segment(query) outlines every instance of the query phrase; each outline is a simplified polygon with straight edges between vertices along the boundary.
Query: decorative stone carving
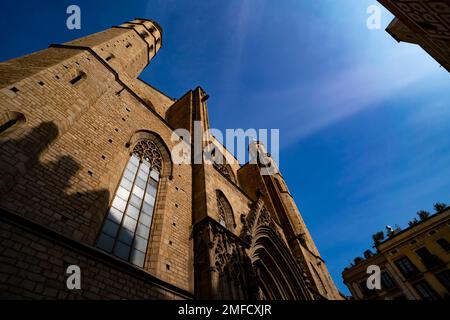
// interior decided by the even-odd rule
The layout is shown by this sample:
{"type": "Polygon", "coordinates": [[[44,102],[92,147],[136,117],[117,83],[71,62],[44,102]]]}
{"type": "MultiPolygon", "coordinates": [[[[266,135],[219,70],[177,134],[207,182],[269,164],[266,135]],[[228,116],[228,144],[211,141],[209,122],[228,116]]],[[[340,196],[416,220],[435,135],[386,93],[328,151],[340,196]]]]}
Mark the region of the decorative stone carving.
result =
{"type": "Polygon", "coordinates": [[[268,210],[267,209],[261,196],[258,196],[258,199],[253,203],[250,211],[248,215],[242,214],[241,216],[241,220],[243,227],[241,231],[240,237],[245,241],[250,244],[253,238],[254,232],[258,227],[263,225],[272,228],[275,233],[280,236],[278,229],[268,210]]]}
{"type": "Polygon", "coordinates": [[[136,154],[141,159],[147,160],[150,164],[152,169],[161,172],[162,170],[162,157],[160,152],[155,142],[145,139],[147,140],[140,140],[135,146],[133,150],[133,154],[136,154]]]}
{"type": "Polygon", "coordinates": [[[250,260],[245,251],[245,244],[241,239],[230,232],[225,228],[211,219],[205,222],[204,221],[203,232],[197,235],[207,241],[208,254],[209,258],[209,269],[212,286],[217,290],[216,297],[223,299],[256,299],[258,290],[255,274],[250,260]]]}

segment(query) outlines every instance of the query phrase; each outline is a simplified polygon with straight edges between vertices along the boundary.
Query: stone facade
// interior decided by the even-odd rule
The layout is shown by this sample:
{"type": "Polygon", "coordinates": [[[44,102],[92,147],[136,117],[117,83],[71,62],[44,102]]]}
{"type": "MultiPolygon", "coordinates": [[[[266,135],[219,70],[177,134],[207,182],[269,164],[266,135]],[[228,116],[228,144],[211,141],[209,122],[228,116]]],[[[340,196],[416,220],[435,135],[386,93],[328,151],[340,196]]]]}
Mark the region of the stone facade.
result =
{"type": "MultiPolygon", "coordinates": [[[[171,152],[181,141],[173,130],[183,128],[193,136],[194,121],[200,122],[202,131],[209,128],[205,92],[199,87],[174,100],[137,77],[162,46],[162,29],[155,21],[136,19],[117,27],[22,57],[0,63],[0,238],[0,298],[134,299],[337,299],[341,298],[286,186],[281,174],[266,177],[260,174],[260,163],[241,166],[226,149],[222,153],[227,162],[220,164],[175,164],[171,152]],[[81,290],[66,288],[66,267],[77,264],[81,270],[81,290]],[[143,141],[153,150],[135,151],[143,141]]],[[[214,138],[208,140],[219,149],[223,149],[214,138]]],[[[192,148],[192,159],[196,151],[192,148]]]]}
{"type": "Polygon", "coordinates": [[[395,15],[396,17],[385,30],[398,42],[406,42],[419,45],[426,51],[450,73],[450,4],[448,0],[377,0],[395,15]]]}

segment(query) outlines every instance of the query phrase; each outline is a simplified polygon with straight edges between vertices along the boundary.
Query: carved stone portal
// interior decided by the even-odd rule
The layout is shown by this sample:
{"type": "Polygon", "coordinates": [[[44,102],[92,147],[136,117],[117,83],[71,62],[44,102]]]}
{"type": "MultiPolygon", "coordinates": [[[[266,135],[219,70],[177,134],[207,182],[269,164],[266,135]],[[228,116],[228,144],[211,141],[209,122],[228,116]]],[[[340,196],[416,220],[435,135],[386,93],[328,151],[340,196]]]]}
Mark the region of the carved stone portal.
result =
{"type": "Polygon", "coordinates": [[[211,218],[206,218],[195,227],[195,267],[196,277],[195,290],[197,298],[232,299],[288,299],[311,300],[312,296],[306,285],[303,272],[291,253],[270,214],[267,210],[262,199],[258,198],[253,204],[249,214],[240,216],[243,227],[239,237],[211,218]]]}

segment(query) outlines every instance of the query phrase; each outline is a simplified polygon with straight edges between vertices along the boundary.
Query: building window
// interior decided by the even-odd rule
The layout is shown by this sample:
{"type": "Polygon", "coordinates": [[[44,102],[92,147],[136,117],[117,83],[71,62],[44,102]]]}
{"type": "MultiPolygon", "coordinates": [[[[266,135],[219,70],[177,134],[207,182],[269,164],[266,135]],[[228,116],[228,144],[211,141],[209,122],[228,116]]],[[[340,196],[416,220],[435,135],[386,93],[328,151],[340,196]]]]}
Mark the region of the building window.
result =
{"type": "Polygon", "coordinates": [[[424,279],[423,281],[421,281],[414,286],[419,295],[425,300],[439,300],[439,297],[435,292],[424,279]]]}
{"type": "Polygon", "coordinates": [[[234,214],[233,214],[231,206],[221,191],[216,191],[217,202],[218,214],[218,219],[220,224],[225,227],[231,230],[235,227],[234,214]]]}
{"type": "Polygon", "coordinates": [[[97,244],[98,247],[138,266],[142,267],[144,263],[157,193],[159,179],[162,168],[162,156],[154,141],[142,140],[137,143],[127,164],[110,209],[106,218],[99,238],[97,244]]]}
{"type": "Polygon", "coordinates": [[[441,264],[442,262],[439,258],[431,253],[427,248],[423,247],[415,251],[417,255],[421,258],[421,260],[426,267],[428,268],[432,268],[437,266],[441,264]]]}
{"type": "Polygon", "coordinates": [[[397,267],[398,268],[405,278],[407,278],[411,277],[415,275],[419,272],[417,268],[406,256],[395,261],[395,263],[397,267]]]}
{"type": "Polygon", "coordinates": [[[446,289],[450,291],[450,270],[446,270],[446,271],[441,272],[436,275],[436,276],[438,279],[446,289]]]}
{"type": "Polygon", "coordinates": [[[359,282],[359,287],[363,295],[363,297],[369,298],[375,296],[376,296],[376,290],[374,289],[369,289],[367,286],[367,282],[366,280],[359,282]]]}
{"type": "Polygon", "coordinates": [[[441,248],[447,252],[450,251],[450,245],[448,241],[446,239],[442,238],[436,241],[441,247],[441,248]]]}
{"type": "Polygon", "coordinates": [[[394,281],[391,277],[388,272],[384,271],[381,274],[381,281],[383,289],[390,289],[395,287],[396,285],[394,281]]]}
{"type": "Polygon", "coordinates": [[[21,113],[8,111],[4,114],[0,116],[0,137],[4,134],[6,134],[12,130],[20,124],[25,122],[25,116],[21,113]]]}

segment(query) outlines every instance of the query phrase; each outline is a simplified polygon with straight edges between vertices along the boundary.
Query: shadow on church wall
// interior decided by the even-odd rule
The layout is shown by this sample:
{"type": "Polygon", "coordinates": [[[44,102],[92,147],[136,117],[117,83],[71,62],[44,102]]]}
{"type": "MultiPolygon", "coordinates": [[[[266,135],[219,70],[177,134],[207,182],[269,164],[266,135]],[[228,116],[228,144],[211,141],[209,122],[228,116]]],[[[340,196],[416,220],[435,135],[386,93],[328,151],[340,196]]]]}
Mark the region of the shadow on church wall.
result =
{"type": "Polygon", "coordinates": [[[108,190],[104,189],[92,191],[69,191],[69,189],[81,189],[88,184],[80,183],[82,178],[78,174],[82,166],[70,155],[58,155],[55,160],[43,162],[41,158],[44,153],[51,152],[51,144],[56,141],[59,131],[57,125],[53,122],[44,122],[22,134],[19,138],[4,136],[0,138],[0,187],[2,191],[0,195],[0,206],[12,213],[18,214],[72,238],[90,244],[94,244],[108,208],[110,195],[108,190]]]}

